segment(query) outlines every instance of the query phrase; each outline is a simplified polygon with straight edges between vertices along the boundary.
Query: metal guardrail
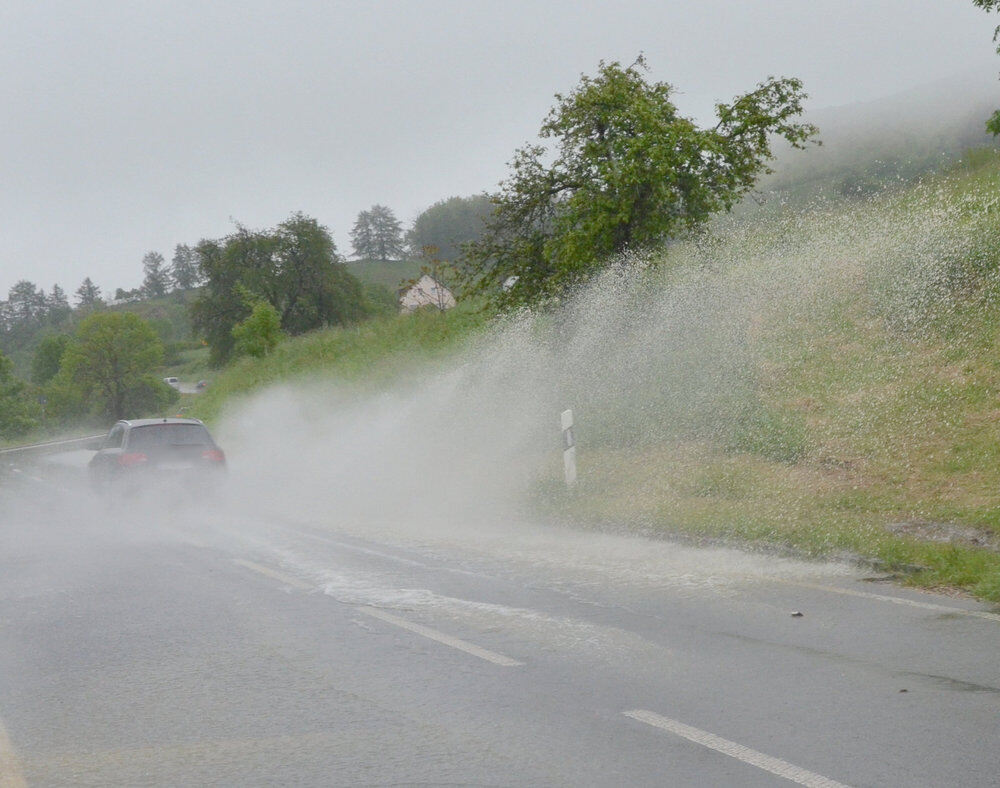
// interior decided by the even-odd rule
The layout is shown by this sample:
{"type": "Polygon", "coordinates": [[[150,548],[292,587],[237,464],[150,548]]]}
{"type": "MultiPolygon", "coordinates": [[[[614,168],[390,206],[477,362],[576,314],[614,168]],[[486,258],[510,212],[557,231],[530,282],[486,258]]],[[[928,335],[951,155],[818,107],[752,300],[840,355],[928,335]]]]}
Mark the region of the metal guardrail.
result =
{"type": "Polygon", "coordinates": [[[52,453],[82,449],[98,448],[99,443],[106,435],[102,434],[64,440],[52,441],[5,449],[0,449],[0,461],[11,461],[16,459],[52,453]]]}

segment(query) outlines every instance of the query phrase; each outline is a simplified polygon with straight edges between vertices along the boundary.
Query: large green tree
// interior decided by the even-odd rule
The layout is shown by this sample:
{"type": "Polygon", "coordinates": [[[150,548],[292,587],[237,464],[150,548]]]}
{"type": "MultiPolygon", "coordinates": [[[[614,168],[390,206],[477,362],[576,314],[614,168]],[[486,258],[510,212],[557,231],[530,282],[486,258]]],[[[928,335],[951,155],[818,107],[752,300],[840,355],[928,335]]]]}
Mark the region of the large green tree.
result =
{"type": "Polygon", "coordinates": [[[540,137],[552,145],[529,145],[515,152],[511,174],[493,197],[495,208],[482,238],[468,246],[465,282],[471,292],[484,292],[501,306],[532,303],[562,293],[593,275],[622,253],[654,247],[683,231],[703,224],[715,213],[730,209],[767,169],[773,138],[780,137],[800,148],[818,131],[812,125],[796,122],[805,96],[799,79],[771,78],[729,103],[716,105],[717,124],[703,129],[679,113],[671,100],[672,86],[644,79],[645,63],[641,57],[632,66],[601,62],[596,77],[584,76],[571,94],[561,95],[541,127],[540,137]]]}
{"type": "Polygon", "coordinates": [[[323,326],[351,323],[365,316],[367,308],[361,285],[348,271],[341,261],[328,230],[313,219],[297,213],[271,231],[255,231],[240,227],[225,239],[201,241],[195,249],[205,286],[192,306],[193,325],[208,339],[212,364],[226,362],[234,350],[233,328],[248,317],[258,302],[266,301],[278,312],[282,331],[295,335],[323,326]]]}
{"type": "MultiPolygon", "coordinates": [[[[1000,12],[1000,0],[973,0],[973,4],[989,12],[1000,12]]],[[[986,124],[987,130],[996,136],[1000,134],[1000,110],[996,110],[986,124]]],[[[1000,24],[994,29],[994,42],[1000,41],[1000,24]]],[[[996,49],[1000,54],[1000,44],[996,49]]]]}
{"type": "Polygon", "coordinates": [[[400,259],[404,252],[402,227],[392,210],[384,205],[373,205],[369,210],[360,212],[351,231],[352,246],[355,256],[362,259],[385,261],[400,259]]]}
{"type": "Polygon", "coordinates": [[[171,401],[177,394],[151,374],[161,362],[165,351],[153,328],[136,314],[128,312],[103,312],[93,314],[81,322],[73,339],[63,354],[57,382],[63,388],[71,388],[98,415],[114,420],[141,415],[157,410],[171,401]]]}
{"type": "Polygon", "coordinates": [[[415,258],[423,257],[423,248],[432,246],[437,248],[437,258],[446,261],[456,261],[461,255],[463,245],[481,238],[486,228],[485,220],[492,214],[493,204],[488,195],[483,194],[466,197],[452,197],[438,202],[428,208],[419,215],[405,236],[410,255],[415,258]]]}

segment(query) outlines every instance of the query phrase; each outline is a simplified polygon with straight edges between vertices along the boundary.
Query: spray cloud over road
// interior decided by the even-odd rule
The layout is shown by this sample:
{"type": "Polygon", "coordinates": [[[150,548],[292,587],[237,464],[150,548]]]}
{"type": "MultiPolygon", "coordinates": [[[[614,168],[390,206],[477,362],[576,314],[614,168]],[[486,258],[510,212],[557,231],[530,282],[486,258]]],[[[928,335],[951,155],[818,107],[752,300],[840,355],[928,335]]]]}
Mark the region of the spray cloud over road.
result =
{"type": "MultiPolygon", "coordinates": [[[[22,506],[13,496],[4,501],[5,519],[13,523],[29,510],[46,519],[162,535],[160,524],[230,548],[238,540],[275,551],[288,545],[271,527],[292,524],[379,543],[402,544],[441,554],[457,551],[472,560],[513,562],[568,571],[595,582],[718,585],[720,577],[811,571],[805,564],[725,550],[707,552],[636,538],[539,525],[572,512],[562,479],[559,413],[569,407],[576,413],[581,493],[604,501],[597,519],[619,530],[644,532],[660,523],[669,531],[679,514],[641,502],[675,494],[725,497],[744,471],[710,468],[692,482],[690,469],[707,455],[749,459],[805,501],[834,475],[851,485],[850,471],[837,470],[846,443],[878,427],[890,392],[912,371],[914,338],[958,306],[972,284],[987,295],[997,287],[987,266],[970,268],[987,233],[990,196],[975,193],[956,200],[940,185],[898,197],[756,221],[738,220],[698,240],[671,245],[656,266],[636,257],[620,261],[575,297],[544,313],[515,315],[499,322],[449,359],[403,365],[393,384],[380,390],[323,379],[289,382],[233,403],[214,430],[231,463],[226,495],[207,509],[196,501],[181,507],[167,495],[125,503],[111,515],[80,489],[22,506]],[[849,355],[855,368],[841,391],[829,382],[828,397],[849,403],[850,420],[812,423],[811,405],[787,401],[802,358],[849,355]],[[603,487],[620,464],[630,481],[624,491],[603,487]],[[854,337],[858,325],[870,328],[875,339],[854,337]]],[[[871,452],[897,461],[875,432],[871,452]]],[[[918,408],[902,414],[918,431],[926,414],[918,408]]],[[[303,550],[293,550],[281,559],[306,564],[303,550]]],[[[742,507],[770,506],[766,493],[742,507]]]]}
{"type": "MultiPolygon", "coordinates": [[[[941,184],[898,197],[726,226],[703,238],[670,246],[657,266],[638,258],[623,259],[576,296],[548,312],[506,318],[454,358],[401,376],[389,390],[373,393],[322,380],[278,386],[242,402],[228,412],[219,432],[232,457],[234,501],[249,511],[344,529],[363,537],[389,532],[416,542],[448,533],[469,542],[502,540],[540,504],[562,497],[559,412],[570,407],[576,412],[582,488],[601,475],[599,465],[657,445],[714,446],[723,451],[758,456],[784,467],[837,455],[842,436],[833,428],[805,434],[803,417],[768,393],[772,377],[802,356],[825,351],[829,331],[850,321],[873,328],[885,347],[860,349],[869,367],[854,376],[853,387],[873,391],[891,386],[909,362],[911,340],[961,301],[954,296],[972,285],[990,291],[989,273],[969,266],[987,229],[986,196],[974,194],[955,200],[941,184]]],[[[856,432],[880,417],[876,404],[859,395],[850,429],[856,432]]],[[[673,485],[669,469],[652,469],[635,487],[673,485]]]]}

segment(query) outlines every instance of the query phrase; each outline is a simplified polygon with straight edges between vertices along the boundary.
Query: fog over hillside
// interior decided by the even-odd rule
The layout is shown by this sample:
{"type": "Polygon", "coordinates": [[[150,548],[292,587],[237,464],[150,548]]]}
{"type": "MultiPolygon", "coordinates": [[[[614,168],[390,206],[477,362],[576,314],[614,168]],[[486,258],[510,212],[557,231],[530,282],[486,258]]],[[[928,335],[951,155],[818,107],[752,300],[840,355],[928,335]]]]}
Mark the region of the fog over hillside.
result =
{"type": "Polygon", "coordinates": [[[777,159],[772,165],[774,172],[760,181],[761,191],[793,199],[820,196],[859,196],[895,180],[906,180],[948,164],[968,150],[998,144],[985,129],[986,120],[1000,104],[1000,85],[993,74],[969,73],[956,75],[878,100],[807,111],[806,119],[820,128],[821,146],[810,146],[804,151],[793,150],[783,143],[777,145],[777,159]]]}

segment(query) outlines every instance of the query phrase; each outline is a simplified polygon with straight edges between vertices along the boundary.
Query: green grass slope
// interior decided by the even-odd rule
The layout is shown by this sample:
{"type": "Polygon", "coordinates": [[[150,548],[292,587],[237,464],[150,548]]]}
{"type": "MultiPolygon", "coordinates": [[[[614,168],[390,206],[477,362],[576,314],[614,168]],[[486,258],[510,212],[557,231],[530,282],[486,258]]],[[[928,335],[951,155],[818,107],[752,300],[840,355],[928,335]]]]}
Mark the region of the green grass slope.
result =
{"type": "MultiPolygon", "coordinates": [[[[1000,156],[993,151],[968,156],[959,168],[906,191],[809,215],[789,214],[762,221],[738,222],[707,239],[672,245],[652,277],[635,290],[636,311],[597,292],[583,314],[582,342],[608,336],[574,368],[556,369],[539,384],[559,387],[557,401],[572,403],[578,414],[579,486],[571,496],[565,492],[558,461],[538,478],[530,497],[538,513],[588,526],[608,526],[789,549],[815,556],[859,556],[904,573],[913,584],[962,590],[1000,602],[1000,238],[1000,156]]],[[[238,361],[219,375],[209,392],[192,402],[190,413],[211,420],[230,402],[271,384],[322,375],[378,389],[416,368],[450,359],[487,327],[481,313],[465,306],[451,312],[385,317],[354,328],[318,332],[285,342],[267,359],[238,361]]],[[[537,321],[534,344],[508,343],[507,350],[541,355],[574,339],[573,318],[537,321]]],[[[541,375],[547,364],[524,364],[541,375]]]]}
{"type": "MultiPolygon", "coordinates": [[[[789,219],[785,226],[749,230],[733,244],[743,258],[728,274],[751,289],[773,287],[748,313],[735,406],[729,399],[714,402],[712,429],[684,429],[639,440],[595,439],[580,451],[580,487],[576,496],[550,495],[561,486],[557,472],[539,486],[539,503],[553,514],[591,523],[627,523],[642,529],[791,547],[815,556],[849,554],[875,559],[888,568],[910,571],[913,584],[961,589],[1000,602],[1000,203],[1000,156],[989,151],[969,156],[960,168],[917,190],[816,221],[789,219]],[[773,281],[792,276],[797,266],[800,277],[786,295],[773,281]]],[[[682,417],[673,401],[651,402],[665,420],[682,417]]]]}
{"type": "Polygon", "coordinates": [[[186,398],[188,414],[208,421],[216,420],[224,406],[270,385],[311,377],[334,377],[341,381],[359,382],[369,386],[378,386],[409,370],[453,354],[485,323],[481,312],[470,306],[462,306],[444,313],[426,309],[409,315],[393,315],[373,319],[354,327],[321,330],[283,341],[271,355],[260,359],[246,358],[237,360],[219,373],[204,394],[186,398]]]}

